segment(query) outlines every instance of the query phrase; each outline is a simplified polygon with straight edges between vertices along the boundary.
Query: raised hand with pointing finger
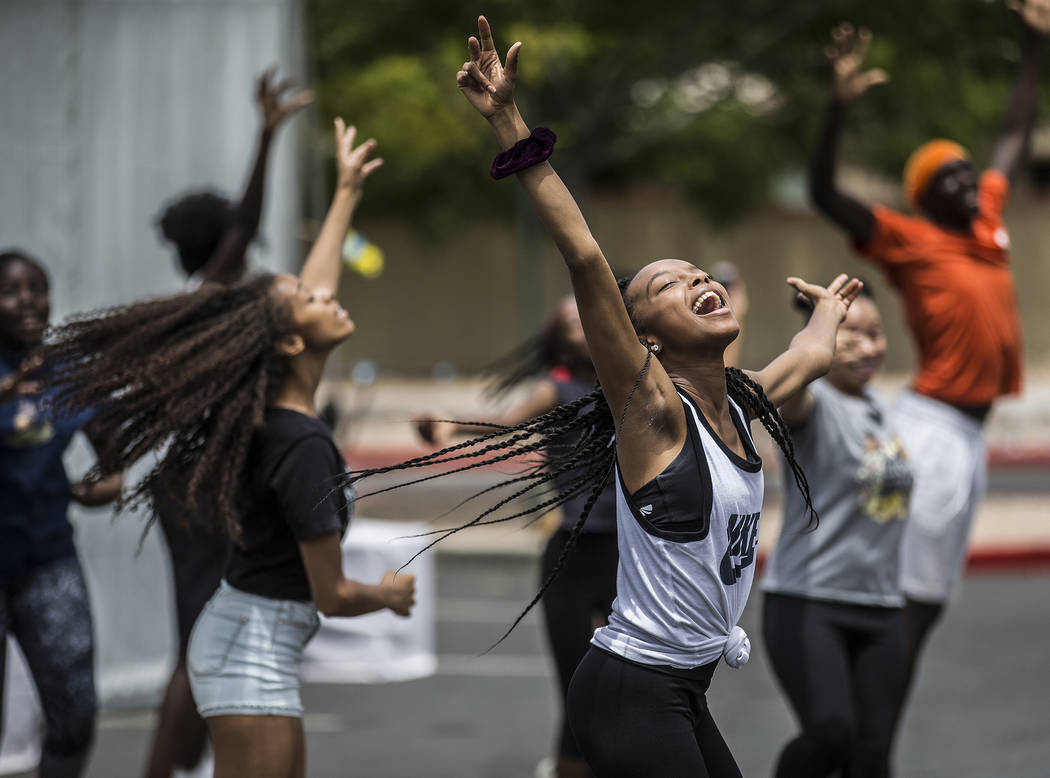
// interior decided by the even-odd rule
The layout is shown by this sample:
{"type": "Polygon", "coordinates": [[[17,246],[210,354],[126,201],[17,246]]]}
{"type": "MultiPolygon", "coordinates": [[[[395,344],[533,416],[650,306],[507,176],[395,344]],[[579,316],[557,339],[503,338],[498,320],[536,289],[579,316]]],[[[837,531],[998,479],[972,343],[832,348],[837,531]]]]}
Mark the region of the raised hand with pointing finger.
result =
{"type": "Polygon", "coordinates": [[[501,111],[514,106],[514,92],[517,74],[517,63],[521,42],[514,43],[507,52],[505,65],[501,62],[495,48],[490,27],[485,17],[481,16],[478,20],[479,36],[468,38],[469,60],[463,64],[456,76],[459,90],[484,118],[490,118],[501,111]]]}

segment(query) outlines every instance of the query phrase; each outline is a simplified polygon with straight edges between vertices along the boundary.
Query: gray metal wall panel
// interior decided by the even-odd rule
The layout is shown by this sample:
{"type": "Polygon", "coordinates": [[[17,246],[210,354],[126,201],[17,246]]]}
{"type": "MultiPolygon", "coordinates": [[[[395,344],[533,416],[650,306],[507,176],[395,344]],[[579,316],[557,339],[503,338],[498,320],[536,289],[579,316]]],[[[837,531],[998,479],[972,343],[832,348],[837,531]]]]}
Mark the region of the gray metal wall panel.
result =
{"type": "MultiPolygon", "coordinates": [[[[52,272],[54,319],[73,312],[183,288],[170,252],[160,244],[153,221],[162,203],[187,189],[210,186],[236,198],[253,157],[259,116],[253,102],[253,76],[269,63],[279,62],[285,72],[303,69],[302,19],[297,0],[1,0],[0,11],[0,247],[16,245],[39,257],[52,272]]],[[[98,680],[103,700],[152,698],[159,690],[174,652],[168,575],[156,531],[137,555],[141,514],[111,522],[105,512],[74,512],[78,546],[89,579],[97,637],[98,680]]],[[[269,168],[266,210],[261,227],[267,246],[254,251],[255,264],[278,269],[297,265],[295,231],[299,212],[294,129],[300,118],[282,130],[269,168]]],[[[89,457],[80,443],[68,458],[71,474],[79,475],[89,457]]]]}
{"type": "MultiPolygon", "coordinates": [[[[181,288],[170,253],[159,243],[153,221],[163,202],[190,188],[212,187],[230,196],[238,195],[253,155],[258,118],[251,96],[254,75],[273,61],[292,71],[302,62],[301,23],[295,0],[184,2],[176,0],[93,0],[54,2],[7,0],[0,4],[0,44],[4,53],[0,92],[0,246],[19,245],[42,259],[53,274],[56,315],[181,288]]],[[[293,126],[284,129],[270,168],[267,206],[262,228],[266,245],[254,251],[259,264],[277,269],[293,266],[299,185],[296,180],[293,126]]]]}

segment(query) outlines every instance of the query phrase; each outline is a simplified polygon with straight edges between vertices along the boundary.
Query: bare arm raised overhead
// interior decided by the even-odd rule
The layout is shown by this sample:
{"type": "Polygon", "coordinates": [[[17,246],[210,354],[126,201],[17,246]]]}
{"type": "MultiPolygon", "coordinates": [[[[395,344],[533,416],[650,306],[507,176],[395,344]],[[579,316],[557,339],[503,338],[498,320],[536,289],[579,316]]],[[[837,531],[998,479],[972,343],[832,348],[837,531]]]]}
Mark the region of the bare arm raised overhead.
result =
{"type": "Polygon", "coordinates": [[[337,166],[337,185],[332,201],[321,229],[309,253],[299,274],[303,288],[314,290],[326,290],[334,296],[338,288],[342,265],[341,254],[342,246],[354,212],[360,200],[365,179],[384,163],[381,158],[369,159],[376,146],[375,139],[369,139],[355,148],[356,127],[347,127],[340,117],[335,122],[335,147],[337,166]]]}
{"type": "Polygon", "coordinates": [[[875,224],[874,214],[867,205],[840,190],[835,183],[838,148],[845,116],[846,105],[864,93],[872,86],[889,80],[887,74],[882,69],[862,70],[863,62],[871,44],[871,33],[865,29],[857,30],[845,23],[833,30],[831,44],[825,49],[833,70],[833,91],[821,128],[820,135],[811,160],[809,175],[809,191],[812,202],[824,214],[847,232],[858,243],[863,245],[871,239],[875,224]]]}
{"type": "Polygon", "coordinates": [[[1029,139],[1036,111],[1039,65],[1045,37],[1050,31],[1050,0],[1027,0],[1023,2],[1008,2],[1009,6],[1020,14],[1026,25],[1023,44],[1021,65],[1010,101],[1003,118],[1002,127],[990,160],[989,167],[1002,173],[1009,178],[1015,173],[1029,139]]]}
{"type": "Polygon", "coordinates": [[[295,93],[285,100],[281,98],[295,83],[287,78],[272,84],[276,71],[275,65],[262,73],[256,82],[256,100],[259,105],[262,120],[253,167],[241,198],[233,213],[233,217],[215,252],[201,270],[202,281],[230,284],[237,281],[243,276],[247,268],[246,252],[257,233],[263,207],[266,173],[273,138],[277,130],[286,119],[312,102],[313,94],[308,90],[295,93]]]}
{"type": "MultiPolygon", "coordinates": [[[[629,397],[634,393],[619,434],[630,444],[620,448],[628,459],[638,459],[641,470],[652,470],[650,460],[663,458],[670,449],[677,451],[685,437],[685,415],[670,378],[655,359],[642,377],[647,355],[623,302],[616,279],[576,203],[551,164],[546,161],[518,172],[518,179],[565,260],[569,272],[592,359],[609,406],[617,417],[627,406],[629,397]]],[[[504,151],[531,134],[513,99],[521,42],[510,47],[504,68],[495,49],[490,28],[484,17],[479,17],[479,37],[467,40],[470,57],[457,74],[458,87],[471,104],[489,121],[504,151]]]]}

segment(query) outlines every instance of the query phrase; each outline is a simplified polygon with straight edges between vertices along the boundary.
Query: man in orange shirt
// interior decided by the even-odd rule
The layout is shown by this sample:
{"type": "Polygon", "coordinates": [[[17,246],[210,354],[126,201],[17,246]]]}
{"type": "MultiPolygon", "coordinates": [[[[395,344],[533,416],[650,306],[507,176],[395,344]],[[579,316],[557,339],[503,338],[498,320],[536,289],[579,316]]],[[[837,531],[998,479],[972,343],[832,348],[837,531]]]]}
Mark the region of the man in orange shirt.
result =
{"type": "Polygon", "coordinates": [[[833,93],[810,169],[810,195],[817,208],[848,233],[859,252],[880,266],[904,300],[907,323],[919,351],[919,370],[912,387],[899,398],[894,409],[895,422],[915,471],[915,485],[901,551],[901,587],[906,599],[904,614],[909,686],[923,644],[961,577],[970,525],[986,484],[986,456],[981,432],[983,422],[996,397],[1021,391],[1021,333],[1008,251],[1009,239],[1000,217],[1009,189],[1008,178],[1019,165],[1035,114],[1039,54],[1050,27],[1050,0],[1011,2],[1026,24],[1021,68],[988,171],[979,175],[964,149],[951,141],[934,140],[918,148],[907,162],[904,177],[905,193],[918,216],[911,217],[880,206],[870,207],[839,190],[835,184],[836,154],[847,103],[888,78],[883,70],[861,70],[872,37],[845,24],[836,29],[828,53],[834,67],[833,93]]]}

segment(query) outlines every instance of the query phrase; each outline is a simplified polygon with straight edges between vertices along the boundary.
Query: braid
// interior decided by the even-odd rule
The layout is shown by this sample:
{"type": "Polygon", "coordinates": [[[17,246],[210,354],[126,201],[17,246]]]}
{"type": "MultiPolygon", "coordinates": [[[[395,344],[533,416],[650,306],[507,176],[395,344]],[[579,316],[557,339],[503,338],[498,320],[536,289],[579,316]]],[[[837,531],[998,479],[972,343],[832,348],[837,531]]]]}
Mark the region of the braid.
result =
{"type": "Polygon", "coordinates": [[[725,371],[726,375],[727,394],[747,410],[750,417],[758,419],[782,452],[803,497],[810,519],[808,526],[815,527],[820,520],[813,506],[807,478],[794,456],[794,448],[789,429],[777,410],[766,396],[762,387],[737,368],[727,367],[725,371]]]}
{"type": "Polygon", "coordinates": [[[579,517],[571,529],[569,537],[563,547],[551,571],[542,584],[539,590],[500,638],[482,653],[486,654],[505,640],[513,630],[525,617],[532,608],[541,600],[543,595],[564,567],[570,553],[574,548],[582,531],[584,525],[594,505],[604,488],[609,475],[611,471],[611,467],[606,470],[601,480],[593,484],[591,491],[579,517]]]}
{"type": "Polygon", "coordinates": [[[394,465],[375,468],[351,471],[346,483],[352,485],[366,477],[400,470],[424,467],[472,458],[476,459],[494,451],[508,449],[505,454],[466,465],[453,471],[444,471],[436,476],[429,476],[376,491],[360,496],[370,496],[456,472],[461,472],[496,463],[541,449],[546,445],[542,440],[527,444],[521,443],[534,435],[545,435],[552,438],[574,430],[591,420],[598,410],[599,403],[606,408],[603,395],[598,388],[575,401],[557,407],[545,414],[525,421],[513,427],[485,424],[497,428],[492,432],[420,457],[416,457],[394,465]],[[590,413],[577,418],[579,410],[593,403],[597,406],[590,413]],[[511,436],[500,442],[499,438],[506,435],[511,436]],[[465,452],[454,456],[449,456],[458,451],[465,452]]]}
{"type": "Polygon", "coordinates": [[[161,506],[178,506],[181,517],[192,517],[208,529],[225,532],[235,539],[241,535],[235,508],[255,431],[262,425],[265,409],[283,378],[286,365],[273,348],[276,340],[292,328],[288,312],[271,299],[272,276],[260,275],[230,287],[207,284],[195,292],[139,302],[75,316],[52,331],[43,356],[54,367],[49,379],[56,387],[55,410],[69,415],[95,409],[94,425],[103,441],[97,463],[87,476],[92,479],[126,470],[149,452],[159,452],[158,460],[147,474],[120,497],[118,508],[149,507],[148,530],[161,506]]]}
{"type": "Polygon", "coordinates": [[[423,476],[361,495],[368,496],[458,473],[543,452],[544,461],[527,463],[524,470],[476,493],[462,502],[461,506],[486,494],[502,490],[511,490],[469,521],[451,528],[425,532],[413,537],[437,536],[416,552],[405,565],[443,540],[470,527],[491,525],[525,517],[530,521],[580,495],[587,494],[587,500],[551,573],[534,596],[503,635],[489,650],[506,638],[541,598],[562,568],[575,545],[594,504],[606,485],[615,465],[615,434],[651,364],[652,354],[647,351],[644,364],[629,393],[617,424],[600,388],[548,412],[511,427],[492,425],[493,431],[433,453],[390,466],[352,471],[342,482],[354,484],[362,479],[378,474],[456,462],[465,462],[453,469],[423,476]],[[537,502],[507,515],[500,515],[500,511],[515,500],[529,495],[540,497],[537,502]]]}

